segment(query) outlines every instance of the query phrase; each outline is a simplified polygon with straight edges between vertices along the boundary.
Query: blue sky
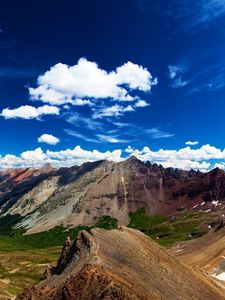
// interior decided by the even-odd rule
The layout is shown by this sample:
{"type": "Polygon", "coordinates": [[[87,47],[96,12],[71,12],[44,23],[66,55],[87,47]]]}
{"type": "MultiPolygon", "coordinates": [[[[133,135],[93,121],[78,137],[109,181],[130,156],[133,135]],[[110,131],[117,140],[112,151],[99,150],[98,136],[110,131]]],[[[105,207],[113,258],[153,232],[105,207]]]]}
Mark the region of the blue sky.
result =
{"type": "Polygon", "coordinates": [[[225,106],[225,0],[177,1],[130,0],[110,1],[101,0],[51,1],[14,1],[3,4],[0,13],[0,141],[1,167],[22,166],[31,166],[38,167],[47,162],[57,166],[77,164],[98,159],[110,159],[118,161],[133,154],[144,160],[149,160],[169,166],[191,169],[208,170],[216,166],[224,168],[225,148],[224,136],[225,128],[224,116],[225,106]]]}

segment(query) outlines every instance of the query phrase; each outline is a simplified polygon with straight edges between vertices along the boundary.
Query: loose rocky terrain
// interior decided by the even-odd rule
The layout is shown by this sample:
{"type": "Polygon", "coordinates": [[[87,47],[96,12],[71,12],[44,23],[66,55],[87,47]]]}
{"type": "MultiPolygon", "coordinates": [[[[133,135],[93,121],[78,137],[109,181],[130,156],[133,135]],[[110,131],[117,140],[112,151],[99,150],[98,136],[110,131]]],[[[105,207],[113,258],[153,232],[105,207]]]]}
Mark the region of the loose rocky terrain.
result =
{"type": "Polygon", "coordinates": [[[94,229],[89,233],[85,231],[80,232],[77,239],[73,243],[68,239],[62,251],[60,258],[56,267],[51,269],[46,270],[44,280],[34,287],[26,289],[22,295],[15,298],[18,300],[27,300],[29,299],[44,300],[71,299],[69,300],[108,299],[181,299],[186,300],[195,299],[214,300],[225,299],[224,288],[218,284],[212,279],[206,277],[203,273],[195,271],[179,261],[141,232],[123,227],[119,230],[115,230],[107,231],[103,229],[94,229]]]}
{"type": "Polygon", "coordinates": [[[171,253],[179,258],[183,262],[189,265],[198,270],[202,270],[209,275],[221,280],[225,283],[225,229],[224,224],[218,223],[216,228],[211,230],[205,235],[200,238],[191,241],[185,242],[180,242],[174,245],[171,249],[171,253]]]}

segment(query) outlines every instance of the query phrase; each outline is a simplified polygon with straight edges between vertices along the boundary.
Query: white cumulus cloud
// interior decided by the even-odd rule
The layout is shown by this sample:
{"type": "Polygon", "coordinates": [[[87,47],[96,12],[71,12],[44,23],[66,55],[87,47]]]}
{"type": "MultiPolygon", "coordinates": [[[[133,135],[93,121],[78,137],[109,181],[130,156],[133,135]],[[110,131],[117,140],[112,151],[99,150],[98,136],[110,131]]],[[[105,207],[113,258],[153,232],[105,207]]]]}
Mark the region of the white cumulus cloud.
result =
{"type": "Polygon", "coordinates": [[[53,151],[47,150],[45,153],[40,147],[34,150],[25,151],[18,156],[8,154],[0,158],[0,163],[1,169],[16,167],[30,167],[39,168],[43,166],[48,163],[55,167],[71,166],[76,165],[80,165],[86,162],[91,162],[101,160],[108,160],[117,162],[122,160],[121,155],[122,152],[119,148],[118,150],[102,152],[98,150],[93,150],[91,151],[83,149],[79,146],[77,146],[73,149],[69,149],[58,151],[53,151]]]}
{"type": "Polygon", "coordinates": [[[6,119],[14,119],[18,118],[25,119],[37,119],[45,115],[59,115],[59,111],[60,111],[58,107],[54,106],[45,105],[37,108],[32,106],[26,105],[13,109],[7,108],[6,108],[2,110],[1,115],[3,117],[6,119]]]}
{"type": "Polygon", "coordinates": [[[135,107],[145,107],[151,105],[144,100],[140,100],[142,99],[138,100],[135,104],[135,107]]]}
{"type": "Polygon", "coordinates": [[[92,106],[93,104],[90,100],[77,98],[71,102],[73,103],[71,104],[78,106],[82,106],[87,105],[92,106]]]}
{"type": "MultiPolygon", "coordinates": [[[[141,150],[133,148],[129,146],[124,151],[121,149],[117,149],[113,151],[86,150],[78,146],[72,149],[67,149],[59,151],[43,151],[40,147],[34,150],[26,151],[17,156],[12,154],[8,154],[4,156],[0,156],[0,165],[2,169],[14,167],[31,167],[38,168],[48,163],[55,167],[79,165],[85,162],[91,162],[99,160],[108,160],[118,162],[128,158],[132,155],[143,161],[149,161],[153,163],[161,164],[165,167],[170,167],[184,169],[186,170],[193,169],[204,171],[208,171],[215,167],[225,168],[225,149],[220,149],[210,145],[206,144],[197,149],[192,149],[188,147],[175,150],[161,149],[154,151],[146,146],[141,150]]],[[[113,143],[119,142],[116,140],[109,140],[110,137],[102,136],[100,138],[113,143]]]]}
{"type": "Polygon", "coordinates": [[[41,143],[45,143],[51,145],[55,145],[60,142],[59,138],[56,137],[50,134],[43,134],[38,138],[38,142],[41,143]]]}
{"type": "Polygon", "coordinates": [[[172,150],[160,149],[156,151],[151,150],[149,147],[145,147],[141,150],[135,149],[128,147],[125,151],[131,155],[134,155],[141,160],[146,161],[148,160],[155,163],[163,165],[165,167],[174,167],[182,169],[192,169],[208,170],[212,164],[206,160],[217,160],[215,159],[224,160],[225,158],[225,149],[223,150],[217,148],[208,144],[207,144],[197,149],[192,149],[189,147],[182,148],[177,150],[172,150]]]}
{"type": "Polygon", "coordinates": [[[115,100],[126,101],[131,101],[137,98],[130,95],[128,90],[139,90],[145,92],[150,91],[152,86],[157,84],[157,79],[153,77],[147,69],[130,61],[119,67],[115,71],[107,72],[106,70],[99,68],[96,62],[91,62],[84,58],[80,58],[77,64],[70,66],[60,63],[56,64],[48,71],[44,74],[38,77],[37,86],[36,88],[30,87],[29,90],[30,96],[32,100],[38,100],[55,105],[59,105],[67,103],[78,105],[76,98],[80,99],[89,98],[94,98],[98,99],[111,98],[115,100]]]}

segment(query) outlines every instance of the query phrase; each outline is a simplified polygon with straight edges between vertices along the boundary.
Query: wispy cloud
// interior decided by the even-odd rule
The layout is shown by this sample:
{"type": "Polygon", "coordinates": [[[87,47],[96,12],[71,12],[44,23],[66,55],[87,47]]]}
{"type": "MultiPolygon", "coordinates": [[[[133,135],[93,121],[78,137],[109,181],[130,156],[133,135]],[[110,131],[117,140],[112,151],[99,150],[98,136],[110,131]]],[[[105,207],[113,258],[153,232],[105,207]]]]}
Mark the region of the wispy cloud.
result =
{"type": "Polygon", "coordinates": [[[65,116],[67,122],[74,125],[76,127],[83,127],[87,128],[91,130],[97,130],[102,128],[103,126],[104,125],[100,122],[92,119],[91,118],[79,115],[77,112],[69,112],[71,113],[66,113],[65,116]]]}
{"type": "Polygon", "coordinates": [[[212,47],[210,51],[211,56],[202,54],[203,53],[198,54],[194,53],[191,54],[186,52],[181,57],[175,64],[168,65],[168,70],[167,74],[170,81],[170,86],[173,88],[181,88],[185,87],[184,94],[188,96],[199,92],[206,91],[210,92],[218,90],[225,87],[225,61],[224,57],[222,53],[225,51],[225,47],[216,48],[212,47]],[[211,59],[213,56],[213,60],[211,59]]]}
{"type": "Polygon", "coordinates": [[[175,136],[175,134],[170,133],[163,131],[159,128],[157,127],[153,127],[155,128],[145,129],[145,133],[150,135],[151,137],[155,139],[164,138],[169,138],[175,136]]]}
{"type": "Polygon", "coordinates": [[[96,134],[96,135],[100,140],[104,142],[115,143],[128,143],[132,141],[132,140],[121,139],[117,137],[113,136],[106,135],[100,134],[96,134]]]}
{"type": "MultiPolygon", "coordinates": [[[[188,15],[192,18],[192,22],[190,22],[189,26],[195,27],[196,26],[203,25],[212,21],[217,18],[222,17],[225,13],[225,1],[223,0],[201,0],[194,2],[194,13],[191,8],[187,9],[186,8],[186,13],[187,17],[188,15]]],[[[190,3],[189,0],[188,3],[190,3]]]]}
{"type": "Polygon", "coordinates": [[[156,1],[146,0],[137,0],[138,6],[140,10],[145,11],[155,11],[162,15],[167,22],[167,24],[173,21],[182,21],[179,27],[182,31],[196,31],[208,26],[212,22],[221,18],[225,15],[225,0],[200,0],[196,1],[184,0],[172,0],[166,1],[160,0],[156,1]]]}
{"type": "Polygon", "coordinates": [[[126,112],[130,112],[134,111],[134,109],[132,105],[124,106],[116,104],[108,107],[104,107],[99,109],[93,109],[94,111],[93,115],[91,116],[95,119],[101,119],[105,117],[118,117],[123,116],[126,112]]]}
{"type": "Polygon", "coordinates": [[[147,135],[148,139],[150,137],[155,139],[162,138],[169,138],[175,136],[175,134],[174,133],[170,133],[163,130],[160,127],[144,128],[139,125],[135,123],[128,123],[114,122],[112,123],[120,129],[126,128],[126,134],[137,139],[137,137],[140,139],[146,138],[147,135]]]}
{"type": "Polygon", "coordinates": [[[179,65],[169,65],[168,68],[168,77],[172,80],[171,87],[176,88],[181,88],[185,86],[190,82],[188,81],[183,79],[183,77],[187,71],[187,65],[181,64],[177,64],[179,65]]]}
{"type": "Polygon", "coordinates": [[[126,127],[130,127],[133,125],[130,123],[126,123],[114,121],[111,123],[114,124],[116,126],[120,127],[121,128],[126,127]]]}
{"type": "Polygon", "coordinates": [[[183,80],[181,76],[177,78],[176,78],[171,85],[171,87],[176,88],[181,88],[185,86],[189,83],[187,80],[183,80]]]}
{"type": "Polygon", "coordinates": [[[96,139],[91,138],[85,135],[70,129],[64,129],[64,130],[68,135],[79,138],[79,139],[89,142],[97,143],[100,142],[96,139]]]}
{"type": "Polygon", "coordinates": [[[91,138],[85,134],[82,134],[73,130],[69,129],[64,129],[65,132],[69,135],[80,139],[88,142],[99,143],[106,143],[104,142],[111,143],[126,143],[134,141],[135,140],[131,140],[123,139],[121,138],[116,135],[95,134],[93,136],[96,138],[91,138]]]}
{"type": "Polygon", "coordinates": [[[40,71],[38,68],[34,67],[22,67],[7,66],[3,66],[5,67],[0,67],[0,78],[13,79],[21,78],[25,78],[36,77],[40,71]]]}
{"type": "Polygon", "coordinates": [[[171,1],[171,5],[173,5],[173,10],[170,10],[170,15],[175,19],[182,20],[183,28],[185,30],[198,30],[204,27],[207,27],[209,23],[213,22],[215,20],[224,16],[225,12],[225,0],[204,0],[192,1],[186,0],[182,1],[176,0],[171,1]]]}
{"type": "MultiPolygon", "coordinates": [[[[203,82],[197,83],[188,91],[186,93],[187,95],[191,95],[195,93],[198,93],[204,91],[211,92],[216,91],[220,89],[225,87],[225,75],[223,74],[215,75],[217,74],[211,74],[215,76],[215,77],[206,78],[203,82]]],[[[217,71],[220,72],[220,70],[217,71]]]]}
{"type": "Polygon", "coordinates": [[[197,141],[189,141],[191,140],[187,141],[186,140],[185,145],[193,146],[199,144],[199,142],[197,141]]]}
{"type": "Polygon", "coordinates": [[[175,79],[173,78],[177,77],[178,74],[183,73],[183,67],[182,67],[178,65],[179,66],[173,65],[169,65],[168,68],[168,75],[170,79],[175,79]]]}

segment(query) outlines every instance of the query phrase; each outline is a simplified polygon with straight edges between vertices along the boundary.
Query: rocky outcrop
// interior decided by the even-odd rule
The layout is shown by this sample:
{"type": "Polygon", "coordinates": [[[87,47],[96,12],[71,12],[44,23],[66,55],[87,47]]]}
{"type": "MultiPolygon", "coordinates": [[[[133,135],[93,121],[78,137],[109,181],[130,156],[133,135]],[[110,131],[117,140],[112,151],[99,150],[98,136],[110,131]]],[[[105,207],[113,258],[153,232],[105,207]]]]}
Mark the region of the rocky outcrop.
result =
{"type": "Polygon", "coordinates": [[[71,250],[72,245],[72,241],[71,241],[70,237],[67,237],[64,245],[62,249],[62,251],[56,267],[55,269],[55,273],[59,273],[58,274],[62,272],[68,263],[68,260],[72,258],[71,252],[73,252],[74,252],[72,248],[72,251],[71,250]]]}
{"type": "Polygon", "coordinates": [[[18,300],[26,300],[30,299],[41,300],[58,300],[62,299],[69,300],[109,299],[113,300],[126,299],[134,300],[139,299],[172,299],[176,300],[181,299],[185,300],[194,299],[214,300],[225,299],[222,288],[215,283],[209,280],[202,274],[198,273],[187,267],[172,256],[165,250],[160,247],[141,232],[123,227],[119,230],[106,231],[102,229],[94,229],[90,233],[83,231],[79,233],[77,240],[71,244],[65,253],[65,247],[63,253],[54,272],[51,276],[34,287],[26,289],[22,295],[15,298],[18,300]]]}

